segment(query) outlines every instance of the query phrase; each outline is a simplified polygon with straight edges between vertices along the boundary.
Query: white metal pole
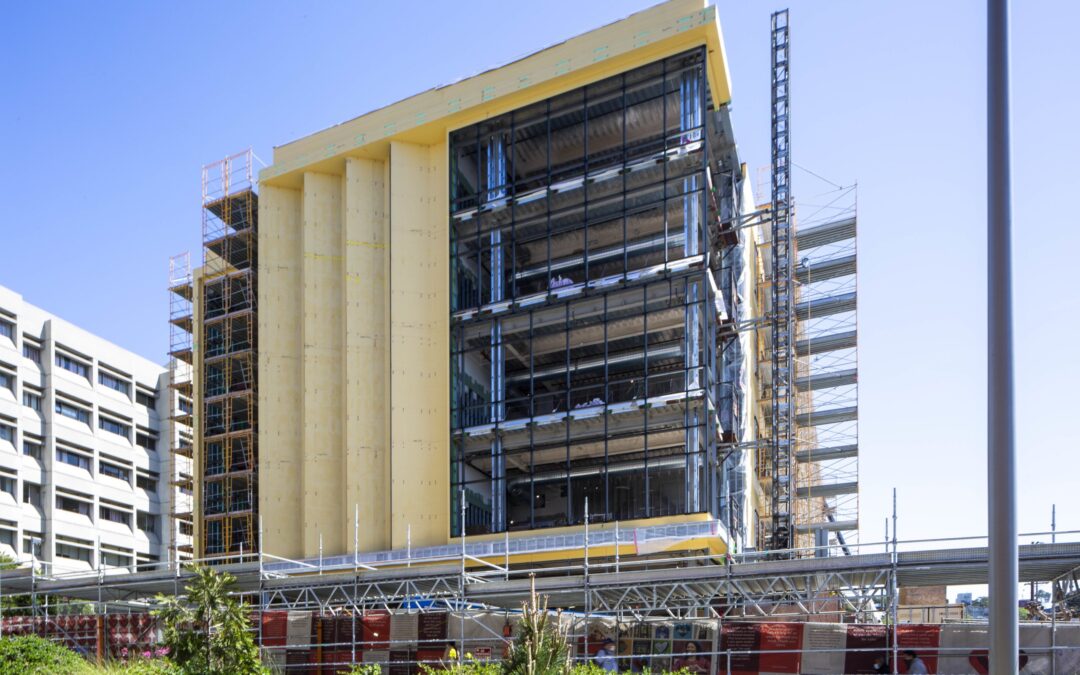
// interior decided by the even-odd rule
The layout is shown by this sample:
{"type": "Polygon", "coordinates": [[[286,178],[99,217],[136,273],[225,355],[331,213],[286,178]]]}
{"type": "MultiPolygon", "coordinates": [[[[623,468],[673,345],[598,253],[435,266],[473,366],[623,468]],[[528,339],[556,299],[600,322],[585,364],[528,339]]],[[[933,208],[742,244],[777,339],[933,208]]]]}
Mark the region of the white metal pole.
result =
{"type": "Polygon", "coordinates": [[[615,570],[616,574],[619,573],[620,554],[619,549],[619,522],[617,519],[615,522],[615,570]]]}
{"type": "Polygon", "coordinates": [[[987,0],[987,154],[988,346],[988,483],[990,646],[989,655],[991,675],[1014,675],[1018,670],[1019,630],[1018,607],[1018,536],[1016,520],[1016,477],[1011,275],[1011,202],[1009,92],[1009,0],[987,0]]]}
{"type": "Polygon", "coordinates": [[[463,662],[463,655],[465,647],[464,629],[465,621],[465,592],[466,568],[465,564],[466,554],[466,515],[467,511],[466,496],[466,492],[464,488],[460,492],[461,497],[460,502],[460,517],[459,530],[461,538],[461,566],[459,612],[459,622],[461,638],[458,646],[457,655],[457,661],[459,665],[463,662]]]}
{"type": "Polygon", "coordinates": [[[588,498],[586,495],[584,502],[584,567],[586,579],[588,575],[589,561],[589,511],[588,498]]]}
{"type": "Polygon", "coordinates": [[[892,529],[892,553],[891,557],[890,605],[892,648],[892,673],[898,673],[898,659],[899,655],[898,640],[898,599],[899,590],[897,578],[898,547],[897,530],[897,492],[894,486],[893,491],[892,529]]]}
{"type": "Polygon", "coordinates": [[[585,661],[588,662],[589,650],[589,626],[591,618],[591,603],[589,577],[589,500],[587,495],[584,500],[584,602],[585,610],[584,641],[585,661]]]}

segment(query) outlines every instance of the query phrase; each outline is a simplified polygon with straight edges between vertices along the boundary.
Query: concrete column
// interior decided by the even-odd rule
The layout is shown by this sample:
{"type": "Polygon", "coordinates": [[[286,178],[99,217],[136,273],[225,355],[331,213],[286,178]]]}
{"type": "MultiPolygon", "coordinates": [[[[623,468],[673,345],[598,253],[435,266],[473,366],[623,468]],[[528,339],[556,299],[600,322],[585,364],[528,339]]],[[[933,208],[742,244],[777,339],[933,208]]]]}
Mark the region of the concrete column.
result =
{"type": "Polygon", "coordinates": [[[449,285],[449,232],[447,162],[445,141],[430,147],[392,141],[390,153],[390,182],[391,378],[391,473],[392,547],[405,547],[407,530],[410,526],[413,547],[445,543],[449,533],[449,285]]]}
{"type": "Polygon", "coordinates": [[[386,208],[387,164],[383,160],[347,159],[344,199],[345,215],[341,248],[344,255],[343,323],[345,352],[342,372],[345,410],[344,424],[345,486],[340,507],[342,534],[347,542],[353,542],[354,514],[359,507],[359,547],[360,551],[383,550],[390,548],[390,475],[389,278],[389,215],[386,208]]]}
{"type": "MultiPolygon", "coordinates": [[[[42,465],[43,469],[40,489],[42,522],[39,531],[43,534],[40,559],[55,562],[55,531],[53,524],[55,505],[54,473],[56,465],[56,427],[55,422],[56,386],[54,375],[56,368],[56,351],[52,320],[44,322],[42,338],[42,361],[44,392],[43,398],[44,430],[42,465]]],[[[21,553],[21,541],[18,541],[19,549],[21,553]]],[[[21,500],[22,494],[16,496],[21,500]]],[[[24,505],[24,509],[31,508],[24,505]]]]}
{"type": "Polygon", "coordinates": [[[263,420],[273,420],[273,424],[259,424],[259,507],[264,529],[264,550],[275,555],[295,557],[303,555],[301,509],[298,501],[303,439],[302,431],[301,330],[298,318],[302,309],[301,259],[295,254],[301,248],[301,190],[268,186],[260,189],[259,239],[260,273],[258,289],[258,351],[260,378],[259,397],[259,414],[263,420]]]}
{"type": "Polygon", "coordinates": [[[343,329],[342,308],[344,269],[340,246],[343,228],[342,176],[309,172],[305,174],[302,201],[302,309],[301,319],[302,353],[302,428],[303,446],[301,470],[304,556],[318,556],[321,547],[325,552],[345,552],[351,545],[351,537],[346,541],[339,523],[340,495],[344,493],[345,478],[343,449],[342,348],[343,329]]]}

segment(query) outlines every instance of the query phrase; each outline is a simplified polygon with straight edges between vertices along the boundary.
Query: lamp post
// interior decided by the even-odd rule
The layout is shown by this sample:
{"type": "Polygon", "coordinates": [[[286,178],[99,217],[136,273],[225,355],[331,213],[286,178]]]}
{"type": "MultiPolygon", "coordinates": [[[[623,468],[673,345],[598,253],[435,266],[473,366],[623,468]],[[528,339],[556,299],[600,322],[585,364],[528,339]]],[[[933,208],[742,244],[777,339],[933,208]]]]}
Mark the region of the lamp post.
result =
{"type": "Polygon", "coordinates": [[[1018,618],[1018,555],[1016,513],[1016,478],[1014,425],[1011,266],[1011,197],[1009,99],[1009,0],[987,0],[987,148],[988,282],[988,497],[990,626],[990,671],[992,675],[1014,675],[1018,670],[1019,631],[1018,618]]]}

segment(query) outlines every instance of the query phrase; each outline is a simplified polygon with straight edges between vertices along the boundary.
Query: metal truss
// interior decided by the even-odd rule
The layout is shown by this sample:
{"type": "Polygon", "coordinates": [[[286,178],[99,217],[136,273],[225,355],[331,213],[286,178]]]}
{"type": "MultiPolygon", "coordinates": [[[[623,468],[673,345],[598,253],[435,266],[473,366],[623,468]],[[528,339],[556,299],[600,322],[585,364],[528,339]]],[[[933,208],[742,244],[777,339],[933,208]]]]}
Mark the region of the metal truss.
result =
{"type": "MultiPolygon", "coordinates": [[[[772,558],[773,551],[729,557],[706,552],[666,553],[652,557],[596,558],[530,566],[500,565],[464,554],[455,558],[419,559],[382,567],[358,564],[349,569],[308,566],[289,573],[268,569],[264,561],[221,566],[237,577],[237,593],[249,598],[258,610],[304,610],[326,615],[383,611],[389,613],[451,612],[463,622],[494,613],[514,614],[533,591],[547,597],[550,609],[589,620],[641,621],[709,619],[744,621],[780,617],[809,619],[830,615],[860,622],[876,622],[895,607],[898,587],[986,583],[988,562],[986,547],[902,550],[894,541],[886,551],[839,556],[772,558]]],[[[28,595],[35,615],[46,616],[57,611],[57,597],[68,603],[92,603],[99,613],[147,611],[157,593],[180,594],[193,572],[170,562],[156,571],[78,576],[41,576],[33,568],[0,573],[0,591],[7,595],[28,595]]],[[[1068,605],[1080,597],[1080,541],[1019,546],[1021,581],[1053,584],[1055,607],[1068,605]]]]}

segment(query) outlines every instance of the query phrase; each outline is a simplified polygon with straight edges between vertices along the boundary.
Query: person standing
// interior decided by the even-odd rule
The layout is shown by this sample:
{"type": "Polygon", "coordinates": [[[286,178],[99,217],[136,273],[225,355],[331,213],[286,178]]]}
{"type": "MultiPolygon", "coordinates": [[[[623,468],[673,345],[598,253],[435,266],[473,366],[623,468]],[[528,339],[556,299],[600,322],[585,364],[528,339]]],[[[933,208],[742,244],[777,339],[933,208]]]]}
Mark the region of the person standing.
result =
{"type": "Polygon", "coordinates": [[[595,653],[595,659],[598,666],[605,671],[614,672],[618,670],[616,655],[616,648],[614,642],[610,639],[606,639],[599,650],[595,653]]]}
{"type": "Polygon", "coordinates": [[[929,671],[924,661],[912,650],[905,650],[903,654],[903,658],[907,665],[907,671],[908,675],[929,675],[929,671]]]}

